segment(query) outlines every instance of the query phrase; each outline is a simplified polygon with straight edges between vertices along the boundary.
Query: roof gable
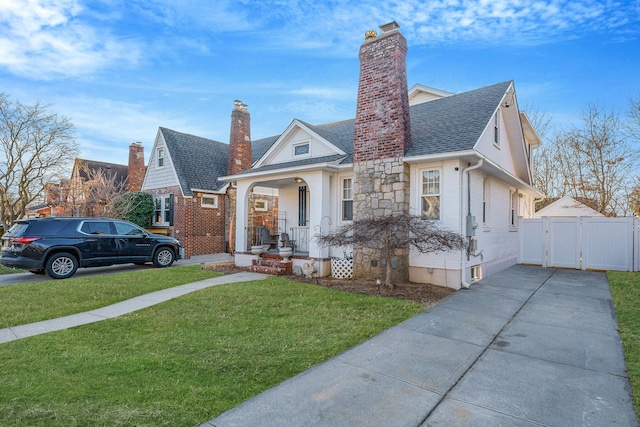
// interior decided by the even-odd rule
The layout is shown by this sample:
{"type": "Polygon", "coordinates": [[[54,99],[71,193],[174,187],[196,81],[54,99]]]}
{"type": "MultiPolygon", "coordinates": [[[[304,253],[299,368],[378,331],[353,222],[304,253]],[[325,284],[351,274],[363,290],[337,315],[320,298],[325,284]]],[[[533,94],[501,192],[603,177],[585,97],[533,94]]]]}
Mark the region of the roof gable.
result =
{"type": "Polygon", "coordinates": [[[535,217],[551,216],[572,217],[582,216],[593,217],[603,217],[604,215],[581,202],[569,196],[564,196],[539,210],[535,213],[535,217]]]}
{"type": "Polygon", "coordinates": [[[164,139],[169,156],[180,186],[185,196],[193,196],[192,189],[215,191],[220,191],[225,184],[217,179],[226,174],[228,151],[228,144],[160,127],[159,131],[164,139]]]}
{"type": "Polygon", "coordinates": [[[274,164],[282,164],[302,161],[306,164],[313,163],[315,159],[324,159],[329,156],[340,155],[346,155],[345,149],[353,149],[353,126],[351,126],[350,138],[341,136],[335,125],[331,124],[320,126],[313,126],[295,118],[285,131],[275,141],[262,157],[255,163],[256,168],[274,164]]]}
{"type": "Polygon", "coordinates": [[[416,84],[408,91],[409,105],[413,105],[438,99],[445,97],[454,95],[453,93],[441,90],[418,84],[416,84]]]}

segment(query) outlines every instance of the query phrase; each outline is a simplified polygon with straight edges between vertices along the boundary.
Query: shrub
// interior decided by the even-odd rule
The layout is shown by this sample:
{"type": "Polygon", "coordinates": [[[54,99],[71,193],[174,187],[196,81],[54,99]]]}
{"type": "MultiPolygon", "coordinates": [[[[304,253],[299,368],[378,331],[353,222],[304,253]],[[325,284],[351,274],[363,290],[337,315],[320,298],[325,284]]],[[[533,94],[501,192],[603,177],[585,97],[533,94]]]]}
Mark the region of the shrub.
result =
{"type": "Polygon", "coordinates": [[[143,192],[128,192],[116,198],[113,205],[113,209],[114,217],[126,220],[145,228],[149,228],[152,226],[152,222],[154,210],[154,203],[153,198],[150,194],[143,192]]]}

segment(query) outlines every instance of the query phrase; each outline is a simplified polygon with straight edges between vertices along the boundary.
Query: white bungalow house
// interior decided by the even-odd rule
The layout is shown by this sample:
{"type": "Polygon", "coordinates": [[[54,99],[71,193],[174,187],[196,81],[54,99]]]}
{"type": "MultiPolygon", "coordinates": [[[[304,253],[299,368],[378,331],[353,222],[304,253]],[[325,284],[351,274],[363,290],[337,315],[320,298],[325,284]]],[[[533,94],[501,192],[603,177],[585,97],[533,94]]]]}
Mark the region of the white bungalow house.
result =
{"type": "MultiPolygon", "coordinates": [[[[457,94],[417,85],[407,91],[405,62],[406,42],[394,22],[382,27],[382,35],[368,33],[360,54],[361,68],[356,118],[314,126],[296,118],[248,170],[219,178],[237,188],[236,265],[249,265],[254,256],[249,252],[253,230],[249,225],[250,197],[253,187],[276,188],[279,196],[280,231],[286,231],[295,242],[294,265],[314,261],[319,276],[330,275],[330,259],[351,254],[354,248],[330,248],[319,245],[315,236],[366,215],[384,215],[402,210],[438,221],[444,226],[467,237],[470,250],[424,255],[410,251],[398,265],[398,271],[406,271],[409,281],[421,283],[433,283],[457,289],[483,277],[517,262],[519,237],[519,218],[534,217],[534,199],[544,196],[532,184],[532,150],[541,143],[525,113],[519,111],[514,82],[508,81],[457,94]]],[[[366,254],[354,254],[355,267],[363,277],[370,277],[382,270],[381,259],[366,254]]]]}

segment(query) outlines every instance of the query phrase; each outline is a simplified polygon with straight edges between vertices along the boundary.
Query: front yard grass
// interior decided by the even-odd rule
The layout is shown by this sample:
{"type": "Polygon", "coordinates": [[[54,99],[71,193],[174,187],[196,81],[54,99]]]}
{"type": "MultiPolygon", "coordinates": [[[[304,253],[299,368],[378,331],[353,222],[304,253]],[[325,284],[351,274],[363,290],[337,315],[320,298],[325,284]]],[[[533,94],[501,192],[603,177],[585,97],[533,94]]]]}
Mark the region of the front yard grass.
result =
{"type": "Polygon", "coordinates": [[[157,269],[144,269],[136,271],[95,276],[35,282],[24,284],[0,286],[0,328],[3,328],[56,318],[91,310],[158,290],[219,276],[220,273],[202,270],[199,265],[157,269]]]}
{"type": "Polygon", "coordinates": [[[624,351],[625,358],[634,396],[635,402],[636,414],[640,414],[640,273],[618,272],[607,272],[608,277],[624,351]]]}
{"type": "Polygon", "coordinates": [[[425,309],[421,304],[411,301],[349,293],[273,277],[261,281],[215,286],[127,315],[93,324],[11,342],[0,345],[0,425],[51,426],[85,425],[98,426],[130,425],[143,426],[197,426],[255,395],[425,309]]]}
{"type": "Polygon", "coordinates": [[[5,265],[0,265],[0,275],[3,274],[8,274],[21,273],[26,271],[24,270],[16,269],[9,267],[3,266],[5,265]]]}

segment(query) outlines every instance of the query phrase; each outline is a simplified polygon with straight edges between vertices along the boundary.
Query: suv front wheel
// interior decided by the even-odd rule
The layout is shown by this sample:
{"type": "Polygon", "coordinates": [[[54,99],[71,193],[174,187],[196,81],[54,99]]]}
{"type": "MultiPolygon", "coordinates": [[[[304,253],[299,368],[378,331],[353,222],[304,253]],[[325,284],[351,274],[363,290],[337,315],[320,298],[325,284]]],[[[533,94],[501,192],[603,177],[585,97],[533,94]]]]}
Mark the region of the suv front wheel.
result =
{"type": "Polygon", "coordinates": [[[65,252],[52,255],[48,260],[45,267],[45,273],[54,279],[64,279],[73,276],[77,270],[78,266],[78,261],[74,256],[65,252]]]}
{"type": "Polygon", "coordinates": [[[161,247],[155,254],[153,260],[153,264],[157,267],[168,267],[172,265],[175,259],[174,252],[170,249],[166,247],[161,247]]]}

